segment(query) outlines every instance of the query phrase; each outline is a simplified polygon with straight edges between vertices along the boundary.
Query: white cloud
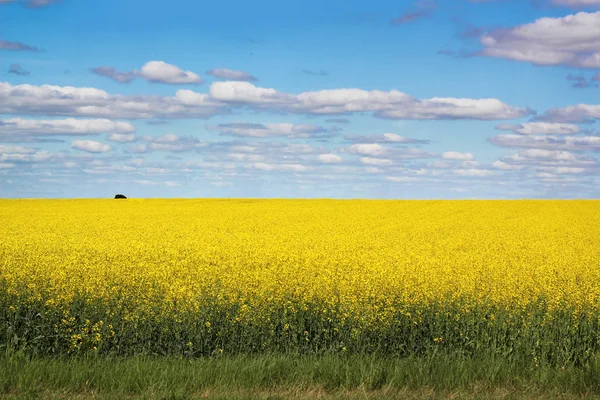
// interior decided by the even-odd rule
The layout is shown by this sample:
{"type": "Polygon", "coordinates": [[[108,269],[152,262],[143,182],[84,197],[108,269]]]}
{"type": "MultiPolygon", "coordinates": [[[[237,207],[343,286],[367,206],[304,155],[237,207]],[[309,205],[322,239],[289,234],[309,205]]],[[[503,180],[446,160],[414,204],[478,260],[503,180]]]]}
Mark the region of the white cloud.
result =
{"type": "Polygon", "coordinates": [[[95,135],[103,133],[112,133],[123,134],[135,132],[135,128],[131,123],[125,122],[117,122],[106,119],[77,119],[71,118],[59,120],[32,120],[17,118],[0,120],[0,135],[35,135],[39,136],[60,135],[95,135]]]}
{"type": "Polygon", "coordinates": [[[506,170],[519,170],[524,168],[524,166],[518,165],[509,164],[505,162],[499,160],[492,163],[493,167],[497,169],[506,170]]]}
{"type": "Polygon", "coordinates": [[[327,154],[321,154],[316,158],[321,162],[327,164],[338,164],[344,162],[344,160],[339,156],[336,154],[331,153],[327,154]]]}
{"type": "Polygon", "coordinates": [[[16,153],[6,153],[0,154],[0,162],[4,162],[29,163],[41,163],[55,160],[64,157],[64,155],[59,153],[51,153],[47,151],[41,150],[43,151],[37,151],[34,153],[22,153],[24,152],[16,153]]]}
{"type": "Polygon", "coordinates": [[[377,135],[367,135],[363,136],[359,135],[345,135],[344,138],[351,141],[355,143],[382,143],[405,144],[426,144],[430,142],[428,140],[424,140],[404,137],[400,135],[393,133],[384,133],[377,135]]]}
{"type": "Polygon", "coordinates": [[[516,118],[531,114],[531,110],[507,105],[496,99],[478,99],[436,98],[419,100],[397,90],[385,91],[376,90],[368,91],[354,88],[325,90],[310,92],[304,92],[297,95],[280,92],[272,88],[261,88],[247,82],[231,82],[216,82],[210,85],[210,95],[213,100],[229,103],[245,104],[260,109],[274,108],[291,112],[328,115],[333,114],[368,112],[373,112],[376,117],[395,119],[469,119],[488,120],[516,118]]]}
{"type": "Polygon", "coordinates": [[[107,140],[115,142],[123,143],[130,142],[134,141],[136,137],[135,136],[134,134],[130,134],[112,133],[114,134],[110,134],[107,138],[107,140]]]}
{"type": "Polygon", "coordinates": [[[480,55],[528,62],[538,65],[561,65],[585,68],[600,68],[600,12],[591,13],[582,12],[557,18],[541,18],[531,23],[507,29],[498,29],[482,36],[481,42],[484,47],[480,55]]]}
{"type": "Polygon", "coordinates": [[[188,90],[177,90],[175,97],[153,96],[137,96],[111,95],[105,91],[94,88],[46,85],[38,86],[24,84],[14,86],[8,83],[0,83],[0,114],[17,114],[40,115],[115,118],[147,119],[152,118],[206,118],[226,111],[223,104],[218,103],[209,99],[208,95],[196,93],[188,90]]]}
{"type": "Polygon", "coordinates": [[[527,148],[540,149],[563,150],[586,151],[596,151],[600,150],[600,136],[577,136],[569,137],[547,136],[526,136],[510,134],[493,136],[487,140],[491,143],[498,146],[512,148],[527,148]]]}
{"type": "Polygon", "coordinates": [[[577,167],[539,167],[538,170],[553,174],[581,174],[587,171],[585,168],[577,167]]]}
{"type": "Polygon", "coordinates": [[[385,140],[390,142],[397,143],[405,143],[410,140],[400,135],[393,133],[384,133],[383,136],[385,140]]]}
{"type": "Polygon", "coordinates": [[[450,152],[446,152],[442,154],[442,158],[445,159],[450,160],[467,161],[471,161],[475,158],[473,154],[469,153],[463,153],[451,151],[450,152]]]}
{"type": "Polygon", "coordinates": [[[128,165],[102,165],[96,166],[91,163],[89,164],[94,168],[85,168],[83,171],[88,174],[105,175],[107,174],[124,173],[134,172],[138,170],[136,167],[128,165]]]}
{"type": "Polygon", "coordinates": [[[256,81],[257,79],[249,73],[242,71],[238,70],[234,70],[223,68],[215,68],[217,69],[212,69],[206,72],[207,74],[220,79],[224,79],[232,81],[256,81]]]}
{"type": "Polygon", "coordinates": [[[248,166],[248,167],[265,171],[283,171],[302,172],[307,171],[309,167],[299,164],[284,164],[262,163],[255,163],[248,166]]]}
{"type": "Polygon", "coordinates": [[[361,157],[360,160],[361,163],[367,165],[381,166],[392,165],[393,163],[391,160],[371,157],[361,157]]]}
{"type": "Polygon", "coordinates": [[[517,118],[532,113],[527,109],[519,108],[507,105],[497,99],[492,98],[482,99],[446,98],[433,98],[418,101],[405,107],[396,107],[380,111],[375,115],[383,118],[400,119],[426,119],[430,120],[439,119],[463,119],[486,120],[511,119],[517,118]]]}
{"type": "Polygon", "coordinates": [[[481,165],[478,162],[474,161],[464,161],[459,164],[461,168],[477,168],[481,165]]]}
{"type": "Polygon", "coordinates": [[[155,143],[173,143],[178,142],[183,139],[177,135],[172,133],[168,133],[157,137],[146,136],[145,135],[144,140],[155,143]]]}
{"type": "Polygon", "coordinates": [[[577,134],[581,132],[579,126],[572,124],[559,123],[541,122],[530,122],[522,124],[501,124],[496,126],[496,129],[501,130],[506,130],[525,135],[548,134],[555,134],[562,135],[577,134]]]}
{"type": "Polygon", "coordinates": [[[533,159],[555,160],[558,161],[570,161],[577,160],[578,156],[573,153],[565,151],[554,150],[534,149],[529,149],[519,152],[519,156],[526,158],[533,159]]]}
{"type": "Polygon", "coordinates": [[[375,143],[368,144],[367,142],[363,144],[355,144],[350,146],[349,150],[353,153],[370,156],[381,156],[387,154],[389,150],[385,147],[379,144],[375,143]]]}
{"type": "Polygon", "coordinates": [[[375,117],[398,119],[459,119],[496,120],[517,118],[533,113],[529,109],[510,106],[496,99],[470,99],[438,98],[419,100],[394,90],[387,92],[356,89],[337,89],[314,92],[305,92],[298,95],[282,93],[270,88],[260,88],[248,82],[212,82],[208,95],[189,90],[178,90],[174,97],[140,95],[136,96],[112,95],[102,90],[91,88],[65,87],[46,85],[39,86],[25,85],[13,86],[7,83],[0,83],[0,114],[62,115],[87,117],[144,119],[191,118],[206,118],[219,114],[229,113],[232,107],[251,107],[257,110],[311,114],[330,114],[372,112],[375,117]]]}
{"type": "Polygon", "coordinates": [[[494,172],[492,171],[480,169],[459,169],[454,171],[455,174],[459,176],[470,177],[484,177],[493,176],[494,172]]]}
{"type": "Polygon", "coordinates": [[[140,71],[135,74],[150,82],[156,83],[175,84],[198,84],[202,83],[201,78],[196,74],[190,71],[185,71],[174,65],[166,63],[163,61],[151,61],[142,66],[140,71]]]}
{"type": "Polygon", "coordinates": [[[239,122],[216,125],[207,125],[206,128],[212,131],[216,131],[224,135],[228,135],[252,137],[260,138],[271,137],[308,138],[319,133],[325,132],[324,128],[314,125],[309,125],[285,123],[266,123],[264,124],[239,122]]]}
{"type": "Polygon", "coordinates": [[[570,106],[563,108],[556,108],[548,110],[546,113],[539,118],[544,120],[558,122],[592,122],[595,120],[600,120],[600,105],[579,104],[574,106],[570,106]]]}
{"type": "Polygon", "coordinates": [[[91,153],[104,153],[109,151],[113,148],[109,145],[105,144],[95,141],[89,140],[74,140],[71,146],[72,148],[80,150],[91,153]]]}
{"type": "Polygon", "coordinates": [[[293,95],[281,93],[274,89],[270,88],[261,88],[247,82],[225,81],[227,82],[215,82],[210,85],[210,97],[218,101],[248,103],[260,105],[262,104],[277,103],[282,104],[295,102],[295,98],[293,95]]]}
{"type": "Polygon", "coordinates": [[[342,163],[343,159],[339,156],[335,154],[330,153],[328,154],[320,154],[317,158],[320,162],[325,163],[342,163]]]}
{"type": "Polygon", "coordinates": [[[207,146],[207,144],[193,137],[181,137],[172,133],[168,133],[157,137],[145,136],[141,139],[149,143],[140,144],[132,146],[128,149],[128,152],[133,153],[144,153],[152,151],[159,151],[180,152],[196,150],[207,146]]]}
{"type": "Polygon", "coordinates": [[[559,150],[535,149],[521,150],[518,154],[503,157],[499,162],[507,163],[511,165],[522,166],[568,167],[594,167],[599,165],[597,158],[582,154],[559,150]]]}

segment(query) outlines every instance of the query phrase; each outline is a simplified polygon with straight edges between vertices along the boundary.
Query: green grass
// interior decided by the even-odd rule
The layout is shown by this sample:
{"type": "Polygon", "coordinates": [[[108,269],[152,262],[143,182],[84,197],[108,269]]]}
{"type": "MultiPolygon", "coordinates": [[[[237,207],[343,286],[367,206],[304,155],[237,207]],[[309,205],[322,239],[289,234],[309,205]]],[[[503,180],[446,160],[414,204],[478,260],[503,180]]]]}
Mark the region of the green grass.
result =
{"type": "Polygon", "coordinates": [[[195,398],[340,398],[502,398],[600,398],[600,357],[595,357],[585,366],[567,368],[536,365],[531,361],[482,355],[468,358],[457,355],[440,354],[430,357],[397,358],[373,355],[354,356],[326,355],[295,356],[280,354],[187,359],[166,357],[73,357],[67,358],[31,357],[20,354],[11,354],[0,357],[0,398],[116,398],[178,399],[195,398]]]}

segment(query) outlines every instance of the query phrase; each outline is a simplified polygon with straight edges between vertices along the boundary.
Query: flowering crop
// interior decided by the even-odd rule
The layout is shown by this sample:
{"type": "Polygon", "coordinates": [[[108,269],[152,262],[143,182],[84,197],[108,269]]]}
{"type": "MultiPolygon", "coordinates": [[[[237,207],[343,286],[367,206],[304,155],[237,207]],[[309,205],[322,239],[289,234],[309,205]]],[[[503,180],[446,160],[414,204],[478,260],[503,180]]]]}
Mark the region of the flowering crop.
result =
{"type": "Polygon", "coordinates": [[[173,354],[193,356],[227,353],[286,352],[378,352],[401,355],[424,354],[441,348],[471,354],[481,351],[520,355],[551,363],[583,362],[600,347],[600,201],[360,201],[308,200],[129,200],[124,201],[102,200],[0,200],[0,315],[6,323],[0,325],[1,346],[33,353],[173,354]]]}

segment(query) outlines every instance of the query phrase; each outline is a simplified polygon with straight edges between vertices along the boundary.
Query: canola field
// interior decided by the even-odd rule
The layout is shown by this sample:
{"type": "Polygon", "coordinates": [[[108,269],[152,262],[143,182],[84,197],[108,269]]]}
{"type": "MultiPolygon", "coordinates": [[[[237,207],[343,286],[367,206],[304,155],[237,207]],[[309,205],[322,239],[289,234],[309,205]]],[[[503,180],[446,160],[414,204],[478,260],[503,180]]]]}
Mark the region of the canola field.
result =
{"type": "Polygon", "coordinates": [[[21,351],[35,355],[75,355],[79,354],[207,356],[266,353],[318,354],[331,353],[424,356],[441,351],[470,355],[485,352],[559,365],[581,364],[600,353],[600,201],[417,201],[197,199],[143,200],[0,200],[0,351],[21,351]]]}

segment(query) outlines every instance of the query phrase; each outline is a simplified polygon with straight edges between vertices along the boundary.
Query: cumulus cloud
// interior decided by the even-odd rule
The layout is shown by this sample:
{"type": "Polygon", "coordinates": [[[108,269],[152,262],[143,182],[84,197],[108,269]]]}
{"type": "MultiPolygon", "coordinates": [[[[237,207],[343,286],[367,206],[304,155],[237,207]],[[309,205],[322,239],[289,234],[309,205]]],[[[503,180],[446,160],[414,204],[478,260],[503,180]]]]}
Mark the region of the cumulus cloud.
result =
{"type": "Polygon", "coordinates": [[[185,71],[174,65],[166,63],[163,61],[151,61],[146,63],[136,75],[141,77],[150,82],[170,84],[198,84],[202,83],[201,78],[196,74],[190,71],[185,71]]]}
{"type": "Polygon", "coordinates": [[[309,169],[308,167],[300,164],[284,164],[262,163],[254,163],[247,166],[247,168],[260,169],[258,170],[269,171],[294,172],[303,172],[309,169]]]}
{"type": "Polygon", "coordinates": [[[296,100],[294,95],[281,93],[274,89],[270,88],[260,88],[248,82],[243,82],[227,81],[225,82],[216,82],[211,84],[210,89],[210,94],[211,98],[220,101],[238,103],[244,103],[262,105],[271,103],[280,104],[292,103],[296,100]]]}
{"type": "Polygon", "coordinates": [[[469,153],[465,153],[450,151],[451,152],[446,152],[442,154],[442,158],[448,160],[467,161],[471,161],[475,158],[473,154],[469,153]]]}
{"type": "Polygon", "coordinates": [[[572,122],[577,123],[591,123],[596,120],[600,120],[600,105],[577,104],[579,105],[570,106],[562,108],[556,108],[548,110],[547,112],[536,118],[539,120],[551,122],[564,123],[572,122]]]}
{"type": "Polygon", "coordinates": [[[59,153],[51,153],[45,150],[39,151],[36,150],[35,152],[25,151],[18,151],[14,152],[0,153],[0,162],[21,163],[40,163],[53,161],[64,157],[64,155],[59,153]]]}
{"type": "Polygon", "coordinates": [[[503,157],[500,162],[515,166],[544,168],[555,167],[591,168],[599,165],[598,160],[591,156],[573,153],[561,150],[533,149],[521,150],[518,154],[503,157]]]}
{"type": "Polygon", "coordinates": [[[133,153],[144,153],[156,151],[179,152],[193,151],[207,146],[207,144],[193,137],[182,137],[172,133],[168,133],[157,137],[145,136],[142,139],[145,143],[132,146],[128,149],[128,152],[133,153]]]}
{"type": "Polygon", "coordinates": [[[229,135],[261,138],[272,137],[304,138],[308,138],[327,131],[323,127],[314,125],[294,124],[288,123],[269,123],[261,124],[257,123],[235,122],[226,124],[212,125],[205,126],[208,130],[218,132],[223,135],[229,135]]]}
{"type": "Polygon", "coordinates": [[[112,121],[104,119],[90,120],[78,120],[74,119],[58,120],[26,120],[18,118],[4,120],[0,120],[0,139],[8,139],[8,141],[28,141],[28,139],[43,136],[79,136],[96,135],[104,133],[110,133],[117,135],[135,131],[135,127],[129,123],[112,121]]]}
{"type": "Polygon", "coordinates": [[[363,143],[359,144],[354,144],[350,146],[349,151],[356,154],[372,156],[381,156],[387,154],[389,151],[389,149],[379,144],[375,143],[363,143]]]}
{"type": "Polygon", "coordinates": [[[210,96],[213,100],[264,109],[271,109],[299,113],[307,113],[320,115],[345,114],[364,112],[373,112],[375,117],[394,119],[461,119],[494,120],[517,118],[534,113],[529,109],[507,105],[496,99],[479,99],[435,98],[420,100],[396,90],[386,92],[377,90],[368,91],[355,88],[323,90],[311,92],[304,92],[297,95],[279,92],[272,88],[260,88],[248,82],[215,82],[210,87],[210,96]]]}
{"type": "Polygon", "coordinates": [[[207,75],[210,75],[216,78],[232,81],[257,81],[257,78],[246,72],[239,70],[234,70],[223,68],[215,68],[217,69],[212,69],[206,72],[207,75]]]}
{"type": "Polygon", "coordinates": [[[375,117],[397,119],[453,119],[498,120],[518,118],[533,113],[530,109],[510,106],[496,99],[474,99],[436,98],[420,100],[395,90],[387,92],[375,90],[369,91],[358,89],[335,89],[301,93],[297,95],[279,92],[271,88],[260,88],[248,82],[224,81],[211,84],[208,95],[189,90],[177,90],[175,97],[112,95],[102,90],[91,88],[21,85],[13,86],[7,83],[0,83],[0,113],[17,114],[60,115],[111,118],[142,118],[146,119],[189,118],[206,118],[218,114],[230,113],[231,108],[248,107],[259,111],[286,112],[317,115],[346,114],[372,112],[375,117]]]}
{"type": "Polygon", "coordinates": [[[583,68],[600,68],[600,12],[591,13],[582,12],[557,18],[541,18],[531,23],[507,29],[496,29],[482,36],[480,40],[484,48],[477,54],[485,56],[528,62],[537,65],[562,65],[583,68]]]}
{"type": "Polygon", "coordinates": [[[330,153],[328,154],[320,154],[317,158],[320,162],[329,164],[330,163],[342,163],[343,159],[339,156],[335,154],[330,153]]]}
{"type": "Polygon", "coordinates": [[[370,135],[366,136],[356,135],[345,135],[344,138],[355,143],[387,143],[410,144],[427,144],[431,141],[404,137],[400,135],[393,133],[384,133],[380,135],[370,135]]]}
{"type": "Polygon", "coordinates": [[[122,143],[131,142],[135,140],[136,138],[134,134],[114,133],[111,134],[107,136],[107,140],[115,142],[122,143]]]}
{"type": "MultiPolygon", "coordinates": [[[[521,175],[526,174],[535,178],[542,182],[561,182],[563,175],[574,175],[591,176],[598,175],[600,164],[596,158],[583,154],[562,150],[533,148],[519,151],[517,154],[506,156],[492,164],[494,168],[502,170],[519,170],[521,175]]],[[[582,182],[577,179],[572,182],[582,182]]]]}
{"type": "Polygon", "coordinates": [[[393,161],[389,159],[372,157],[360,157],[360,159],[359,159],[362,164],[376,166],[385,166],[392,165],[393,161]]]}
{"type": "Polygon", "coordinates": [[[499,135],[489,138],[488,141],[493,144],[498,146],[512,148],[523,148],[544,149],[561,150],[584,151],[596,151],[600,150],[600,136],[575,136],[569,137],[547,136],[528,136],[509,134],[499,135]]]}
{"type": "Polygon", "coordinates": [[[115,133],[119,134],[135,132],[135,128],[131,123],[125,122],[118,122],[105,119],[77,119],[71,118],[59,120],[33,120],[17,118],[0,120],[0,137],[4,135],[40,136],[61,135],[95,135],[105,133],[115,133]]]}
{"type": "Polygon", "coordinates": [[[537,169],[540,171],[545,171],[546,173],[555,174],[553,175],[562,174],[581,174],[588,171],[588,170],[584,168],[572,167],[541,167],[537,169]]]}
{"type": "Polygon", "coordinates": [[[188,90],[178,90],[174,97],[156,96],[140,96],[112,95],[105,91],[95,88],[46,85],[37,86],[24,84],[14,86],[5,82],[0,84],[0,113],[5,114],[69,116],[109,118],[149,119],[160,118],[207,118],[216,114],[220,114],[229,112],[223,104],[211,100],[208,95],[198,93],[188,90]]]}
{"type": "MultiPolygon", "coordinates": [[[[570,152],[557,150],[533,149],[528,149],[523,151],[519,152],[518,156],[521,158],[542,160],[563,161],[573,161],[578,159],[578,156],[575,154],[570,152]]],[[[507,159],[511,159],[508,156],[507,159]]]]}
{"type": "Polygon", "coordinates": [[[111,146],[100,142],[89,140],[74,140],[71,145],[72,148],[75,149],[91,153],[105,153],[111,150],[112,148],[111,146]]]}
{"type": "Polygon", "coordinates": [[[394,147],[387,147],[377,143],[360,143],[351,145],[348,149],[348,152],[362,156],[395,160],[406,160],[432,158],[437,157],[436,154],[424,151],[416,148],[394,147]]]}
{"type": "Polygon", "coordinates": [[[524,135],[544,135],[548,134],[565,135],[577,134],[581,132],[579,126],[572,124],[540,122],[530,122],[522,124],[501,124],[496,126],[496,130],[505,130],[524,135]]]}
{"type": "Polygon", "coordinates": [[[142,66],[141,70],[129,71],[123,72],[109,66],[103,66],[92,68],[91,71],[95,74],[109,78],[120,83],[129,83],[137,77],[141,77],[149,82],[155,83],[172,84],[198,84],[202,83],[201,78],[196,74],[190,71],[185,71],[177,66],[161,61],[150,61],[142,66]]]}
{"type": "Polygon", "coordinates": [[[524,168],[524,166],[511,164],[498,160],[492,163],[492,167],[502,170],[519,170],[523,168],[524,168]]]}

